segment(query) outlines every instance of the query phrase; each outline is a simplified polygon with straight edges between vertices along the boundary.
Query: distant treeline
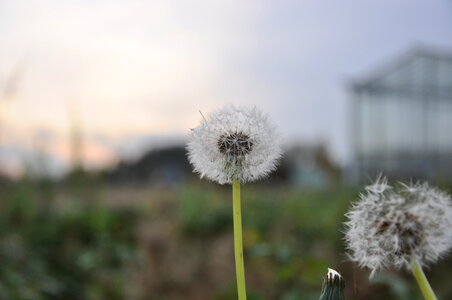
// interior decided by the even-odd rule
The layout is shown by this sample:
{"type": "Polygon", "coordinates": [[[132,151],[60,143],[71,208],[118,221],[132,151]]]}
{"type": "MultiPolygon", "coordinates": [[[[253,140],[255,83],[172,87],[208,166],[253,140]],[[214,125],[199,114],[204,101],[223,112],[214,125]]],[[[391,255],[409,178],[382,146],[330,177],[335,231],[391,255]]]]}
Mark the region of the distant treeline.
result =
{"type": "MultiPolygon", "coordinates": [[[[165,148],[150,150],[137,160],[133,161],[122,161],[112,169],[104,173],[104,176],[107,181],[113,183],[136,183],[159,184],[179,184],[189,180],[194,180],[199,177],[192,173],[192,168],[188,161],[186,148],[182,145],[165,148]]],[[[323,145],[309,147],[303,146],[295,146],[286,150],[280,161],[278,168],[269,177],[267,181],[279,182],[283,183],[292,181],[296,178],[298,173],[303,172],[304,175],[309,166],[310,173],[315,172],[321,174],[329,182],[338,180],[340,176],[340,169],[330,158],[324,146],[323,145]]]]}

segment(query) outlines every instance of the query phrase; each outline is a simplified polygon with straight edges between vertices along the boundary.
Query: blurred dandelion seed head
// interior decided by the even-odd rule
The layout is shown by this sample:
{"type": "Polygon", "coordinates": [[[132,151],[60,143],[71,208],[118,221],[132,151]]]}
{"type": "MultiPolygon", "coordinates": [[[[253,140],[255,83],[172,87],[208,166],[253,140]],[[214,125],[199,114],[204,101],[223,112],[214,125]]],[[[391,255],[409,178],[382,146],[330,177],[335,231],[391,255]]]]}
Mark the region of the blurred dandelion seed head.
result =
{"type": "Polygon", "coordinates": [[[255,108],[228,106],[215,112],[203,119],[200,125],[192,130],[190,140],[187,146],[189,160],[197,173],[221,184],[231,183],[235,179],[239,179],[242,183],[254,181],[266,176],[276,168],[277,161],[281,154],[278,134],[266,115],[255,108]]]}
{"type": "Polygon", "coordinates": [[[365,192],[346,215],[349,220],[345,223],[346,229],[345,236],[350,259],[363,267],[368,267],[373,271],[372,276],[378,269],[393,268],[409,267],[411,256],[415,257],[422,265],[435,262],[452,247],[452,207],[450,195],[435,188],[430,187],[426,184],[401,184],[395,188],[388,185],[385,178],[379,178],[376,183],[367,187],[365,192]]]}

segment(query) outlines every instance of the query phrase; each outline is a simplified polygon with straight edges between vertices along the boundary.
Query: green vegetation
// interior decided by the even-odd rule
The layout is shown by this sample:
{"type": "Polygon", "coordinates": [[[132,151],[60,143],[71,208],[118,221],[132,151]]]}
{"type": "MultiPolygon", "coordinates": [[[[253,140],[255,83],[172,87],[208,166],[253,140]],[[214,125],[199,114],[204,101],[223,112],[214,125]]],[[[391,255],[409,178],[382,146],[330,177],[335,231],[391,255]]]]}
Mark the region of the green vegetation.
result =
{"type": "Polygon", "coordinates": [[[71,201],[58,206],[51,201],[39,201],[43,195],[43,189],[27,182],[23,182],[11,188],[3,193],[0,211],[0,299],[126,299],[129,272],[136,268],[137,262],[135,229],[139,215],[133,209],[113,209],[99,203],[87,203],[71,201]]]}
{"type": "MultiPolygon", "coordinates": [[[[178,188],[162,188],[92,185],[83,190],[46,183],[22,182],[1,186],[0,219],[0,299],[154,299],[158,300],[193,299],[229,300],[236,297],[232,226],[232,208],[230,189],[206,183],[194,183],[178,188]]],[[[342,236],[344,214],[350,204],[358,195],[358,189],[335,187],[324,190],[301,190],[286,186],[245,185],[243,189],[243,207],[244,243],[248,299],[263,300],[277,299],[290,300],[319,299],[322,280],[328,266],[341,272],[346,281],[346,299],[422,299],[415,283],[407,271],[379,273],[374,280],[368,281],[369,273],[347,262],[343,247],[342,236]]],[[[452,291],[446,275],[450,270],[452,260],[449,256],[427,274],[440,299],[452,299],[452,291]]]]}

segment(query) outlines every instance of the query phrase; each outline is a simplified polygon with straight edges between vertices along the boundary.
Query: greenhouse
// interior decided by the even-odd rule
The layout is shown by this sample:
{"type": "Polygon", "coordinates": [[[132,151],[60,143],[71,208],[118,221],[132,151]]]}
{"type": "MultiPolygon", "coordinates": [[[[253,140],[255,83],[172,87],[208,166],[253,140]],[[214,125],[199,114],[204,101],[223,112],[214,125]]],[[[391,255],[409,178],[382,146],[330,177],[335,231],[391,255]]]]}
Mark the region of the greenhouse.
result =
{"type": "Polygon", "coordinates": [[[439,51],[425,48],[416,48],[387,64],[364,78],[354,81],[351,86],[352,108],[351,127],[353,140],[354,158],[354,168],[357,178],[364,179],[381,172],[400,178],[443,180],[452,178],[452,52],[439,51]]]}

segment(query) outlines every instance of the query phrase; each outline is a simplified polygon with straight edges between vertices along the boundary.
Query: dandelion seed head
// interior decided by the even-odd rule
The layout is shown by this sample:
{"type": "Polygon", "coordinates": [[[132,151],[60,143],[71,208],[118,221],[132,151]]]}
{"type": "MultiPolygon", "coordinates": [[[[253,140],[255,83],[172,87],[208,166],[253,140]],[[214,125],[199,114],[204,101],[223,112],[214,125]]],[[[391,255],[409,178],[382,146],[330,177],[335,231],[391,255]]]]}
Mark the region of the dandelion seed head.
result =
{"type": "Polygon", "coordinates": [[[277,161],[281,154],[279,138],[275,128],[264,114],[256,108],[228,106],[220,110],[214,112],[202,120],[200,125],[192,130],[190,140],[187,146],[189,160],[197,173],[221,184],[231,183],[235,179],[239,179],[242,183],[254,181],[266,176],[276,168],[277,161]]]}
{"type": "Polygon", "coordinates": [[[355,203],[347,214],[345,238],[349,252],[348,255],[351,260],[357,262],[360,266],[370,268],[373,274],[379,269],[409,267],[411,257],[414,256],[423,266],[435,262],[449,251],[452,246],[452,205],[450,196],[446,193],[435,188],[429,187],[427,183],[408,184],[400,184],[395,188],[388,185],[385,178],[380,178],[373,185],[366,187],[366,192],[361,195],[359,201],[355,203]]]}

